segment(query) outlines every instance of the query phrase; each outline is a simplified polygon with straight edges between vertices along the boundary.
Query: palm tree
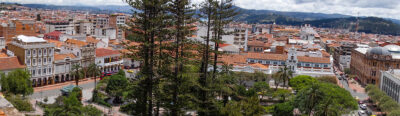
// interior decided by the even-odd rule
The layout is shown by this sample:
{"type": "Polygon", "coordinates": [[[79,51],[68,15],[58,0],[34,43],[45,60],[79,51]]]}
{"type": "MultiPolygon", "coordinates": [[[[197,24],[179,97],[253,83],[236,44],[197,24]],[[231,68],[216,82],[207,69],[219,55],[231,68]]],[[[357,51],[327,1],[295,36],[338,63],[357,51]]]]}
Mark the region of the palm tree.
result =
{"type": "Polygon", "coordinates": [[[293,76],[293,71],[285,66],[283,68],[279,68],[281,69],[277,72],[280,74],[281,78],[282,80],[283,78],[284,86],[286,86],[288,89],[288,83],[293,76]]]}
{"type": "Polygon", "coordinates": [[[81,72],[81,66],[78,64],[74,64],[72,67],[72,74],[75,78],[75,82],[78,87],[79,81],[82,75],[81,72]]]}
{"type": "Polygon", "coordinates": [[[96,82],[97,76],[100,76],[101,74],[101,70],[99,66],[98,67],[95,63],[91,63],[93,64],[90,64],[88,68],[90,70],[88,71],[92,73],[91,77],[92,76],[94,76],[95,88],[96,90],[96,82]]]}
{"type": "Polygon", "coordinates": [[[272,74],[273,79],[274,77],[275,91],[277,91],[278,87],[279,84],[282,79],[281,78],[280,73],[276,73],[272,74]]]}

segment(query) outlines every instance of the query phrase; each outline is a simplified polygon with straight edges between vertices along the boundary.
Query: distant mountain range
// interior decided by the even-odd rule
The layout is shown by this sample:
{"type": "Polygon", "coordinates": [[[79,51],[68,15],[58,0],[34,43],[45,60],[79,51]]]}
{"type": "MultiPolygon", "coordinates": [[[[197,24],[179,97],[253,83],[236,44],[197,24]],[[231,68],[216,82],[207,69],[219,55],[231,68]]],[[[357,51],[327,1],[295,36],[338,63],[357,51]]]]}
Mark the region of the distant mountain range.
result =
{"type": "Polygon", "coordinates": [[[92,13],[104,13],[108,14],[113,13],[126,13],[131,14],[134,9],[131,7],[126,5],[126,6],[115,5],[111,5],[93,6],[79,6],[81,5],[73,6],[63,6],[55,5],[37,4],[21,4],[24,6],[32,8],[53,9],[51,10],[65,10],[82,11],[88,11],[92,13]]]}
{"type": "MultiPolygon", "coordinates": [[[[239,21],[244,21],[249,23],[253,23],[268,24],[274,23],[282,25],[293,25],[297,26],[305,24],[310,24],[313,26],[318,27],[333,28],[348,29],[351,31],[356,31],[356,26],[357,18],[353,16],[337,14],[310,13],[298,12],[285,12],[269,10],[250,10],[241,8],[237,8],[240,13],[235,19],[239,21]]],[[[398,35],[400,34],[400,20],[387,18],[369,17],[359,17],[359,22],[358,31],[360,32],[381,34],[398,35]]]]}
{"type": "MultiPolygon", "coordinates": [[[[257,10],[245,9],[238,7],[237,8],[240,13],[235,19],[239,21],[250,23],[269,24],[274,23],[284,25],[295,25],[310,24],[313,26],[320,27],[337,28],[348,29],[351,31],[355,31],[356,27],[356,23],[357,19],[353,16],[338,14],[311,13],[303,12],[286,12],[270,10],[257,10]]],[[[387,18],[367,17],[359,17],[359,26],[358,30],[361,32],[383,34],[400,35],[400,20],[387,18]]],[[[59,10],[67,10],[84,11],[88,11],[92,13],[124,13],[131,14],[134,9],[129,6],[106,5],[100,6],[81,6],[83,5],[69,6],[50,5],[42,4],[21,4],[24,6],[32,8],[37,8],[59,10]]]]}

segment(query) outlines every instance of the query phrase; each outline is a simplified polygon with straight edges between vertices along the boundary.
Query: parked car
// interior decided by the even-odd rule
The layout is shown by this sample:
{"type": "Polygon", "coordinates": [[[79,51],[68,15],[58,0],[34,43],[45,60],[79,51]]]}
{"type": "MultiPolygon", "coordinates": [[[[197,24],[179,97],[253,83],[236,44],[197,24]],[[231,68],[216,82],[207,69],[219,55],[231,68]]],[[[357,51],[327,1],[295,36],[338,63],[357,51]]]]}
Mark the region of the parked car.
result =
{"type": "Polygon", "coordinates": [[[363,104],[363,101],[359,100],[358,103],[359,104],[363,104]]]}
{"type": "Polygon", "coordinates": [[[363,110],[367,110],[367,105],[365,104],[360,104],[359,107],[363,110]]]}
{"type": "Polygon", "coordinates": [[[366,115],[365,111],[361,110],[358,111],[359,116],[363,116],[366,115]]]}

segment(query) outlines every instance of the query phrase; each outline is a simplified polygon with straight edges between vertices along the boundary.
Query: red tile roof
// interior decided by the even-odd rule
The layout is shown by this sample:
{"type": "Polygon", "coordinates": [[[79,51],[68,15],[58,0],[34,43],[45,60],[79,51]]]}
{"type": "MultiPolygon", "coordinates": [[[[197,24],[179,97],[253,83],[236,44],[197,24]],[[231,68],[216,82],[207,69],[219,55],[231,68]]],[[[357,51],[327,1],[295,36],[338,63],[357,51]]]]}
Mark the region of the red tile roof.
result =
{"type": "Polygon", "coordinates": [[[303,62],[316,63],[323,63],[327,64],[330,63],[330,58],[318,57],[311,57],[301,56],[296,57],[298,58],[299,62],[303,62]]]}
{"type": "Polygon", "coordinates": [[[4,58],[0,58],[0,70],[8,70],[17,69],[21,69],[26,68],[26,66],[20,63],[17,57],[2,57],[4,58]]]}
{"type": "Polygon", "coordinates": [[[115,55],[120,54],[120,52],[116,50],[112,50],[103,48],[97,48],[96,51],[96,57],[101,57],[115,55]]]}
{"type": "Polygon", "coordinates": [[[220,48],[225,47],[230,45],[232,44],[219,44],[219,46],[220,48]]]}
{"type": "Polygon", "coordinates": [[[57,61],[59,60],[63,60],[68,57],[72,59],[77,57],[75,55],[71,53],[67,54],[59,54],[55,53],[54,56],[54,60],[57,61]]]}
{"type": "Polygon", "coordinates": [[[58,31],[54,31],[46,34],[44,35],[56,36],[60,36],[61,34],[62,33],[58,31]]]}
{"type": "Polygon", "coordinates": [[[86,43],[86,42],[74,39],[68,39],[64,42],[68,44],[73,44],[80,47],[87,45],[89,43],[86,43]]]}
{"type": "Polygon", "coordinates": [[[247,53],[247,58],[257,59],[268,60],[284,61],[287,59],[287,55],[285,54],[278,54],[262,53],[247,53]]]}
{"type": "Polygon", "coordinates": [[[262,47],[266,46],[264,42],[256,40],[251,40],[253,41],[248,41],[248,46],[262,47]]]}

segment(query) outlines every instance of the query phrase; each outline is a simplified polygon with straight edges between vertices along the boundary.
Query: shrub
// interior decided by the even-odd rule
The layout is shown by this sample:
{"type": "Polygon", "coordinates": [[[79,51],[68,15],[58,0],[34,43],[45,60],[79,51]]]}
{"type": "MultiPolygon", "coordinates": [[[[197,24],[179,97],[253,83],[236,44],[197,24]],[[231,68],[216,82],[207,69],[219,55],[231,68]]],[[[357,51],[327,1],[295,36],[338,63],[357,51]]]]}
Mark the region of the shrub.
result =
{"type": "Polygon", "coordinates": [[[328,83],[337,84],[337,80],[336,77],[332,76],[324,76],[320,77],[317,77],[316,79],[321,82],[325,82],[328,83]]]}
{"type": "Polygon", "coordinates": [[[28,100],[23,98],[22,96],[18,95],[8,95],[5,97],[17,110],[22,111],[33,111],[33,108],[31,104],[28,100]]]}

